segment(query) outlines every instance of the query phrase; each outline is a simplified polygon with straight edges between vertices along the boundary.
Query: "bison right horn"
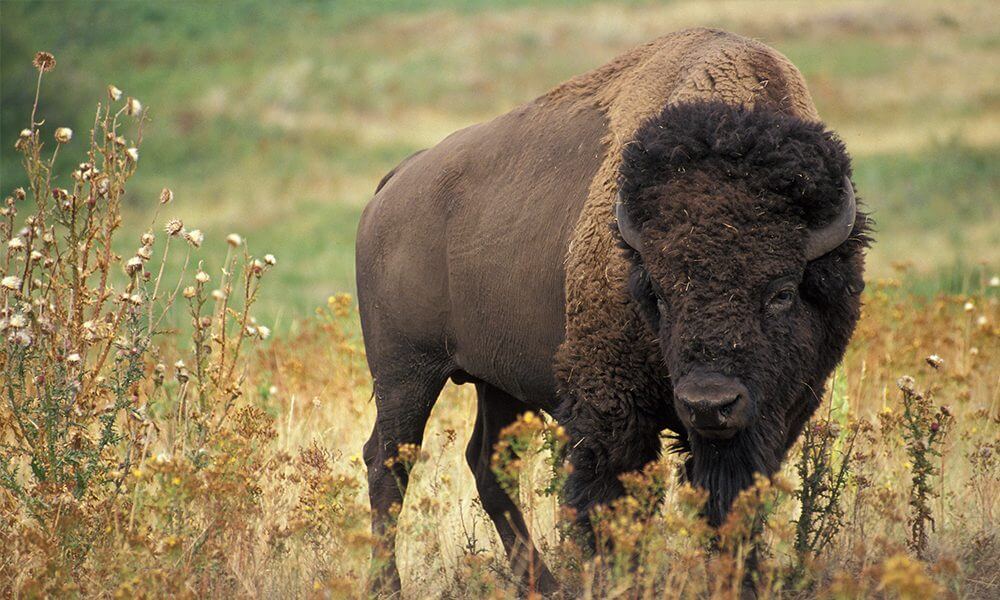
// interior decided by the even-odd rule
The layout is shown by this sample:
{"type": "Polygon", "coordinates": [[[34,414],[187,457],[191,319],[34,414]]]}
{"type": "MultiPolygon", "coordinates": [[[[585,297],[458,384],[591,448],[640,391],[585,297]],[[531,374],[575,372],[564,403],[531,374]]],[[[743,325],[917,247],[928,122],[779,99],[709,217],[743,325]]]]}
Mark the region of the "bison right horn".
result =
{"type": "Polygon", "coordinates": [[[634,250],[639,251],[641,247],[641,238],[638,230],[632,223],[627,213],[620,194],[615,205],[615,215],[619,232],[623,240],[634,250]]]}
{"type": "Polygon", "coordinates": [[[849,177],[845,176],[843,180],[843,186],[841,206],[839,213],[829,224],[809,232],[806,242],[805,254],[807,261],[812,261],[828,253],[839,246],[848,239],[852,231],[856,216],[856,203],[854,189],[849,177]]]}

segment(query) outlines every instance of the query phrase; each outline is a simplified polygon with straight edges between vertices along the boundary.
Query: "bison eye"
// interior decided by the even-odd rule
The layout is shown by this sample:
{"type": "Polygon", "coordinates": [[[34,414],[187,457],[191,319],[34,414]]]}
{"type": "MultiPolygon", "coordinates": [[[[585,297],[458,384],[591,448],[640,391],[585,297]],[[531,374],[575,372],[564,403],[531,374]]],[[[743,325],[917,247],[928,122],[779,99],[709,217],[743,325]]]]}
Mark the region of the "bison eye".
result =
{"type": "Polygon", "coordinates": [[[656,301],[657,308],[661,315],[666,313],[667,309],[666,301],[664,300],[665,296],[662,288],[656,281],[651,278],[649,281],[654,297],[656,301]]]}
{"type": "Polygon", "coordinates": [[[789,286],[780,289],[767,301],[767,307],[770,311],[777,312],[783,311],[789,309],[794,302],[796,294],[795,288],[789,286]]]}

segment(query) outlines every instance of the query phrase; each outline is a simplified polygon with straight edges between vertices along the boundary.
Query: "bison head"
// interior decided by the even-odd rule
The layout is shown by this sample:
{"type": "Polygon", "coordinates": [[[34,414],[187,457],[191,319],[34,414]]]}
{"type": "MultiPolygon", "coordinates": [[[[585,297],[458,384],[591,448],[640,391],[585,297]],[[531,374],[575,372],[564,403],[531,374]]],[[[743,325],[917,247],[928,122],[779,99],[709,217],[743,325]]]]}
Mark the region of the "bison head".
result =
{"type": "Polygon", "coordinates": [[[630,291],[658,340],[674,393],[670,401],[683,428],[682,443],[693,451],[688,476],[712,492],[707,514],[717,525],[739,490],[751,484],[755,472],[770,475],[819,403],[825,381],[842,355],[859,314],[864,250],[868,243],[866,215],[858,212],[850,179],[850,159],[838,138],[821,125],[772,111],[712,103],[672,105],[642,127],[623,152],[615,226],[631,264],[630,291]]]}

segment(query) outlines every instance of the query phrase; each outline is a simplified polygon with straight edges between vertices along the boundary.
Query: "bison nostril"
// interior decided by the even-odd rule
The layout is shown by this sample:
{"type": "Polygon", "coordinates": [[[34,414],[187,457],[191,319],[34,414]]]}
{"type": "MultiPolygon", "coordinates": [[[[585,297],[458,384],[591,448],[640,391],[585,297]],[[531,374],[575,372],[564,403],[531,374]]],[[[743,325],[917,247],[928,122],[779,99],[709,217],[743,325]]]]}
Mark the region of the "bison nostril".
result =
{"type": "Polygon", "coordinates": [[[724,405],[719,408],[719,414],[723,417],[729,417],[736,406],[740,399],[740,396],[736,396],[730,401],[724,405]]]}

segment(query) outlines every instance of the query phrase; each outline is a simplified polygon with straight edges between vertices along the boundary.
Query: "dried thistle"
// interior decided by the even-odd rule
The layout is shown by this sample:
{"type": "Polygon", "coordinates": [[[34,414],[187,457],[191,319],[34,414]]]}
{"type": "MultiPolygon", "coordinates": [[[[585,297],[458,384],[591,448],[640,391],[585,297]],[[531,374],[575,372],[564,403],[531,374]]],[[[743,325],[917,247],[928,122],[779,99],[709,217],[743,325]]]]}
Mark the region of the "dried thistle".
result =
{"type": "Polygon", "coordinates": [[[130,116],[138,116],[142,112],[143,108],[142,104],[139,100],[132,97],[129,97],[126,101],[126,113],[130,116]]]}
{"type": "Polygon", "coordinates": [[[54,135],[55,140],[59,143],[63,144],[67,143],[71,140],[73,136],[73,132],[70,128],[64,127],[60,127],[55,130],[54,135]]]}
{"type": "Polygon", "coordinates": [[[33,66],[41,72],[48,72],[54,69],[56,65],[56,61],[54,57],[51,53],[43,51],[38,51],[33,60],[33,66]]]}
{"type": "Polygon", "coordinates": [[[174,237],[182,235],[184,228],[182,221],[175,219],[170,219],[166,224],[164,230],[169,236],[174,237]]]}

